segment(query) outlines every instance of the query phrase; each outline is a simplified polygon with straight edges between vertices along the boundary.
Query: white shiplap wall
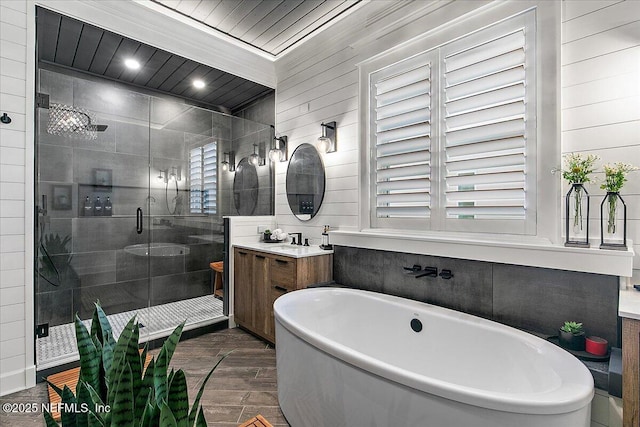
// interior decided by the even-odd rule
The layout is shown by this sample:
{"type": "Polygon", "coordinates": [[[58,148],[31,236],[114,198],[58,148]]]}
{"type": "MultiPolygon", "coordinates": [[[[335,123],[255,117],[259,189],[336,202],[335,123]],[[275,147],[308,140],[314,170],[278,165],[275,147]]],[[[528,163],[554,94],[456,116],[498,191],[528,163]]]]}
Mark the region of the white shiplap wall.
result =
{"type": "Polygon", "coordinates": [[[27,76],[28,64],[33,61],[33,52],[29,50],[28,21],[33,18],[28,11],[26,1],[1,1],[0,6],[0,114],[7,113],[12,119],[11,124],[0,124],[0,395],[33,385],[34,380],[32,286],[33,286],[31,264],[32,253],[31,244],[32,235],[31,208],[27,208],[32,202],[31,188],[25,188],[26,177],[33,172],[33,162],[27,161],[33,154],[33,148],[27,146],[26,141],[31,131],[26,112],[32,107],[33,89],[27,89],[34,81],[27,76]]]}
{"type": "MultiPolygon", "coordinates": [[[[568,0],[563,2],[562,87],[562,153],[579,152],[597,154],[601,159],[600,164],[622,161],[640,167],[640,2],[634,0],[584,1],[568,0]]],[[[628,237],[634,241],[635,256],[634,267],[636,275],[640,275],[640,172],[631,173],[622,193],[628,205],[628,237]]],[[[598,188],[603,176],[599,174],[600,182],[588,188],[596,201],[592,206],[597,214],[593,229],[599,233],[599,205],[605,191],[598,188]]]]}
{"type": "MultiPolygon", "coordinates": [[[[286,164],[278,164],[276,179],[276,216],[279,225],[291,231],[299,231],[318,239],[323,224],[329,224],[333,228],[358,230],[359,205],[359,182],[358,63],[408,40],[423,32],[455,19],[466,11],[484,6],[478,2],[455,1],[438,8],[407,6],[399,9],[388,4],[388,14],[381,5],[377,15],[368,9],[357,12],[277,62],[276,128],[279,133],[288,135],[290,143],[289,155],[299,143],[314,143],[321,131],[320,122],[334,120],[338,122],[338,153],[323,155],[327,177],[327,191],[320,213],[308,223],[299,222],[291,213],[287,203],[285,186],[286,164]],[[412,22],[398,30],[387,30],[381,37],[370,36],[377,28],[388,28],[408,16],[413,16],[412,22]]],[[[640,165],[640,69],[640,1],[590,1],[568,0],[563,3],[563,45],[558,47],[562,54],[562,152],[577,151],[597,152],[604,162],[625,161],[640,165]]],[[[636,256],[634,267],[640,270],[640,174],[634,174],[624,190],[629,206],[629,238],[634,239],[636,256]]],[[[599,221],[595,218],[592,230],[599,230],[599,221]]],[[[594,187],[593,192],[599,195],[604,192],[594,187]]],[[[415,2],[422,6],[428,3],[415,2]]]]}
{"type": "Polygon", "coordinates": [[[301,222],[292,215],[286,199],[286,163],[278,163],[276,170],[276,193],[275,208],[278,225],[288,231],[301,232],[314,243],[319,243],[322,226],[328,224],[332,229],[359,230],[360,167],[359,162],[359,84],[358,63],[421,34],[428,28],[435,28],[470,11],[484,6],[487,2],[462,0],[454,2],[399,2],[381,1],[373,2],[339,22],[276,62],[276,73],[278,80],[276,96],[276,131],[289,137],[289,157],[302,142],[314,144],[321,133],[321,122],[337,121],[337,152],[322,155],[326,173],[326,187],[325,196],[319,213],[308,222],[301,222]]]}

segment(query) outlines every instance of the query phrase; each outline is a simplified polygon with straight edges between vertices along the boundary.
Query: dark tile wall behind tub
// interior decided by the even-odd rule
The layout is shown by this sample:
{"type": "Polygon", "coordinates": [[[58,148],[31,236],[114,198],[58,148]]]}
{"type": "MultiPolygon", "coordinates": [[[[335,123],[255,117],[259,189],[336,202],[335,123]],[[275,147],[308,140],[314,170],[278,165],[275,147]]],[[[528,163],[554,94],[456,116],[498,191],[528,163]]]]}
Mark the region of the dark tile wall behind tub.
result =
{"type": "Polygon", "coordinates": [[[594,335],[603,337],[612,343],[616,343],[619,281],[618,276],[611,276],[513,265],[493,264],[493,284],[494,292],[493,315],[496,320],[519,328],[543,332],[549,334],[557,334],[557,327],[567,320],[582,322],[588,335],[594,335]]]}
{"type": "Polygon", "coordinates": [[[389,294],[429,303],[484,317],[518,328],[553,336],[566,319],[584,323],[587,334],[601,336],[614,345],[619,345],[617,326],[618,298],[618,277],[612,276],[439,257],[339,246],[335,246],[333,275],[336,282],[350,287],[389,294]],[[443,269],[449,269],[454,274],[451,279],[425,277],[417,278],[402,269],[414,265],[438,267],[439,274],[443,269]]]}

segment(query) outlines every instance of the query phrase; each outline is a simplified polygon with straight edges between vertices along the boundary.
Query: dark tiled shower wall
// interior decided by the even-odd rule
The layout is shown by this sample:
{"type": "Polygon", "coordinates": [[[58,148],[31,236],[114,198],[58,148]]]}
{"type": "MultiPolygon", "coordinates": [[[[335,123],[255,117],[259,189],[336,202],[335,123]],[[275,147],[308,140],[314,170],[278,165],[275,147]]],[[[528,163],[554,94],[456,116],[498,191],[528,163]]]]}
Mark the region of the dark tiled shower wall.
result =
{"type": "Polygon", "coordinates": [[[336,246],[334,256],[334,281],[346,286],[398,296],[429,303],[476,315],[522,329],[549,335],[556,335],[559,327],[567,320],[579,321],[584,324],[587,334],[603,337],[613,344],[619,346],[617,322],[619,278],[613,276],[439,257],[340,246],[336,246]],[[448,280],[428,277],[416,278],[407,274],[403,269],[414,264],[442,269],[450,269],[455,277],[448,280]]]}

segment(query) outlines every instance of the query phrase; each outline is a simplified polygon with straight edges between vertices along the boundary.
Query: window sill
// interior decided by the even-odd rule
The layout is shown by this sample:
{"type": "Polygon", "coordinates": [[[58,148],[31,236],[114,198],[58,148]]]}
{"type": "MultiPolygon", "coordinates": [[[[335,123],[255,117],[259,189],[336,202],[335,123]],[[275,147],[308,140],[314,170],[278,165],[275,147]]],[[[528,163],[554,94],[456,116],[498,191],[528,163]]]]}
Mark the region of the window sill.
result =
{"type": "Polygon", "coordinates": [[[541,239],[496,240],[471,238],[464,236],[410,234],[395,230],[379,230],[345,231],[336,230],[331,232],[330,240],[333,245],[345,246],[455,258],[574,271],[628,277],[632,277],[634,252],[632,242],[628,241],[627,251],[601,250],[596,243],[590,248],[577,248],[560,246],[541,239]]]}

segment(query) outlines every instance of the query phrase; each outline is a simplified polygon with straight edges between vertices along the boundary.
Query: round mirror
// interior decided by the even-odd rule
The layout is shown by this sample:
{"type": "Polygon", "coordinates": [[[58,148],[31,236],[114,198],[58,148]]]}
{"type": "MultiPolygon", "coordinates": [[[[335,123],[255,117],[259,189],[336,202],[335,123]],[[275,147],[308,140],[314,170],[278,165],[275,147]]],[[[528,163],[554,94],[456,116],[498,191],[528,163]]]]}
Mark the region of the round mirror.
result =
{"type": "Polygon", "coordinates": [[[249,162],[247,157],[241,159],[236,168],[233,186],[233,195],[235,207],[239,215],[252,215],[257,205],[258,199],[258,176],[255,166],[249,162]]]}
{"type": "Polygon", "coordinates": [[[286,176],[286,190],[288,203],[293,214],[299,219],[305,221],[309,220],[314,217],[319,210],[323,200],[325,189],[325,172],[321,157],[316,149],[313,145],[304,143],[297,147],[290,159],[286,176]]]}

